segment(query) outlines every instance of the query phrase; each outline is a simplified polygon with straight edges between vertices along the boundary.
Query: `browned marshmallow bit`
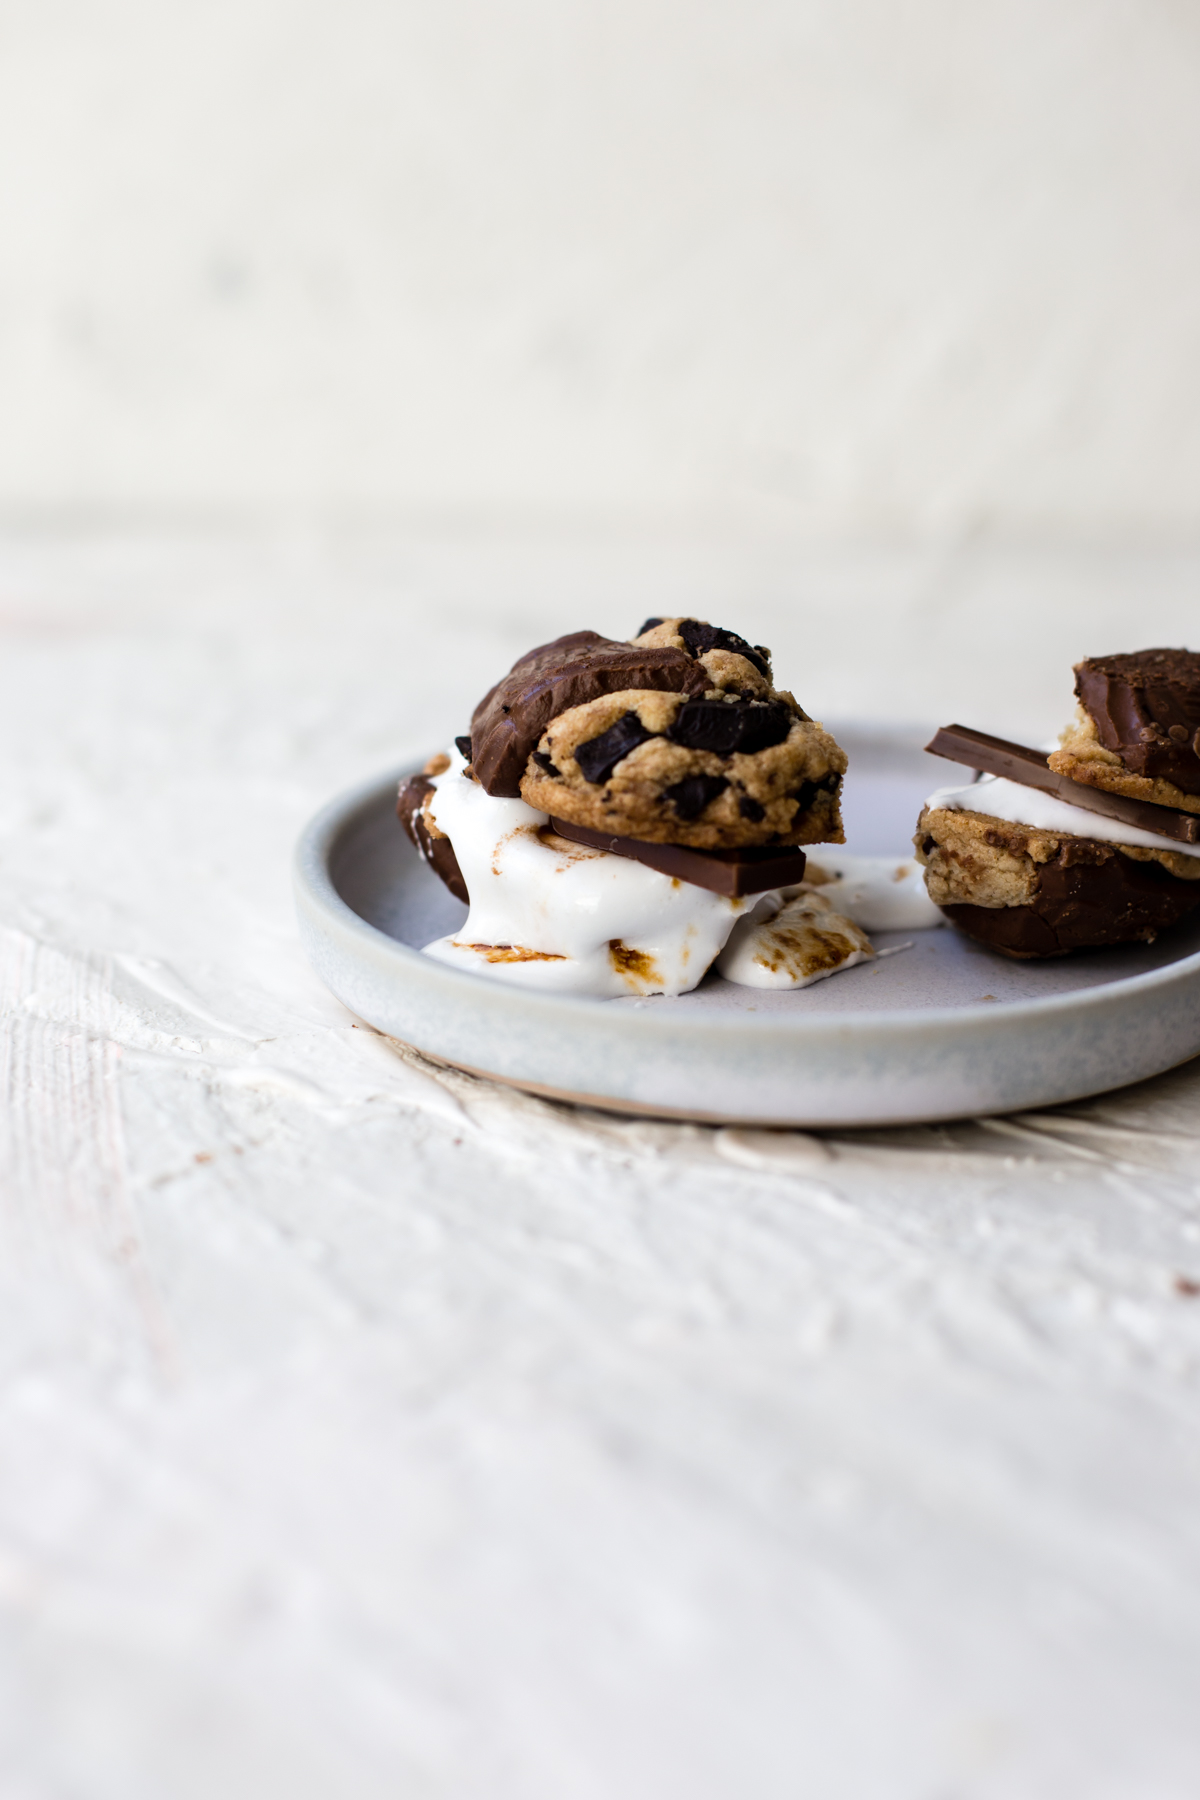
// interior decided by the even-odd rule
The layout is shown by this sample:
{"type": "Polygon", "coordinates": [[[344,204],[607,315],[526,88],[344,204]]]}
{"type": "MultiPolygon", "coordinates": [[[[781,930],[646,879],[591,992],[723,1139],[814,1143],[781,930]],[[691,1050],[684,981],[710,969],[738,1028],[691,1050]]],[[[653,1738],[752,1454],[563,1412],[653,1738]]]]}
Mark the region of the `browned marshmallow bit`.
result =
{"type": "Polygon", "coordinates": [[[1160,648],[1084,660],[1075,668],[1075,689],[1079,704],[1075,720],[1062,735],[1060,748],[1049,757],[1049,767],[1081,784],[1184,811],[1200,814],[1200,653],[1181,649],[1160,648]]]}
{"type": "Polygon", "coordinates": [[[559,662],[542,649],[535,672],[524,658],[476,711],[471,734],[474,772],[489,792],[508,791],[488,784],[502,764],[491,747],[505,742],[502,780],[510,780],[518,743],[529,746],[518,790],[528,804],[582,827],[620,837],[712,850],[843,841],[839,797],[847,759],[833,738],[799,707],[792,695],[772,686],[770,653],[729,631],[692,619],[650,620],[632,644],[587,643],[583,650],[597,661],[581,669],[577,647],[591,633],[560,640],[559,662]],[[632,672],[626,686],[613,685],[622,670],[632,672]],[[538,737],[529,743],[530,722],[539,723],[538,737]],[[497,719],[497,702],[509,712],[497,719]]]}
{"type": "Polygon", "coordinates": [[[1120,845],[1013,823],[983,813],[928,807],[922,810],[914,843],[931,898],[964,933],[1015,959],[1038,959],[1125,942],[1149,941],[1200,906],[1200,858],[1171,850],[1120,845]]]}

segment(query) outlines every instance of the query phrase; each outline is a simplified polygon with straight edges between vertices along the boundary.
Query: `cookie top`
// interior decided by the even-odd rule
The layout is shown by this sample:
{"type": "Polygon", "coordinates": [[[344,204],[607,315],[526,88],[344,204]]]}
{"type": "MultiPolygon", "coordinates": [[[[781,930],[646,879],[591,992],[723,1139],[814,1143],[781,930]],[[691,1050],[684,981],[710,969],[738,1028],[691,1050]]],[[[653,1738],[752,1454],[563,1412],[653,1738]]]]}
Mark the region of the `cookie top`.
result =
{"type": "Polygon", "coordinates": [[[647,842],[713,849],[842,840],[838,798],[846,759],[832,738],[808,717],[791,694],[773,688],[770,650],[702,620],[649,618],[635,639],[622,643],[591,632],[576,632],[530,652],[488,694],[473,715],[469,744],[473,774],[490,795],[514,797],[581,827],[647,842]]]}
{"type": "Polygon", "coordinates": [[[1177,648],[1157,648],[1088,659],[1076,665],[1075,692],[1093,722],[1099,743],[1115,754],[1130,773],[1148,780],[1169,782],[1186,794],[1200,794],[1200,653],[1177,648]]]}

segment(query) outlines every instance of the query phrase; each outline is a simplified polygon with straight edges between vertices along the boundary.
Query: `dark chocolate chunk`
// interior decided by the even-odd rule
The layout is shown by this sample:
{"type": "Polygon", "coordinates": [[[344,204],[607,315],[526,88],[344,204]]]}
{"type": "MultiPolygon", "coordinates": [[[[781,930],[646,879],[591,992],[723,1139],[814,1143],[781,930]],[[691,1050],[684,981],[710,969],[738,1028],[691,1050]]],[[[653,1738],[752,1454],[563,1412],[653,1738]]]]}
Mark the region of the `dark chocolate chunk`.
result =
{"type": "Polygon", "coordinates": [[[560,778],[560,773],[549,754],[535,749],[532,753],[532,761],[547,775],[552,778],[560,778]]]}
{"type": "Polygon", "coordinates": [[[612,836],[552,816],[550,827],[564,838],[636,860],[676,879],[736,898],[800,883],[804,877],[807,856],[801,848],[788,846],[778,848],[758,847],[709,851],[612,836]]]}
{"type": "Polygon", "coordinates": [[[465,904],[469,904],[468,891],[450,840],[445,837],[434,837],[427,828],[422,813],[425,800],[433,790],[432,780],[423,775],[416,775],[402,782],[399,791],[397,810],[400,821],[406,833],[421,855],[454,896],[465,904]]]}
{"type": "Polygon", "coordinates": [[[639,630],[635,635],[639,637],[654,628],[664,623],[663,619],[659,617],[650,617],[644,621],[639,630]]]}
{"type": "Polygon", "coordinates": [[[549,722],[565,711],[603,695],[627,689],[702,694],[708,685],[707,673],[685,652],[675,647],[642,647],[611,640],[589,630],[567,635],[527,653],[481,702],[470,721],[474,772],[488,794],[517,798],[529,758],[549,722]]]}
{"type": "Polygon", "coordinates": [[[1126,654],[1086,659],[1075,667],[1075,692],[1095,724],[1100,743],[1117,754],[1127,770],[1144,778],[1167,780],[1187,794],[1200,794],[1200,653],[1181,649],[1159,648],[1126,654]]]}
{"type": "Polygon", "coordinates": [[[729,785],[725,777],[698,774],[687,777],[663,791],[663,798],[672,805],[680,818],[689,821],[699,818],[707,808],[729,785]]]}
{"type": "Polygon", "coordinates": [[[807,812],[814,804],[821,793],[836,794],[840,786],[842,776],[832,771],[819,780],[804,781],[793,797],[796,802],[796,813],[807,812]]]}
{"type": "Polygon", "coordinates": [[[1135,861],[1111,846],[1092,840],[1070,839],[1051,862],[1039,865],[1036,898],[1027,905],[991,908],[967,904],[950,904],[941,909],[965,934],[1014,959],[1038,959],[1133,941],[1150,941],[1200,906],[1200,881],[1185,881],[1154,862],[1135,861]]]}
{"type": "Polygon", "coordinates": [[[770,679],[770,654],[763,646],[753,647],[738,634],[691,619],[681,621],[678,632],[691,654],[697,658],[713,649],[722,649],[739,654],[752,664],[765,678],[770,679]]]}
{"type": "Polygon", "coordinates": [[[941,728],[926,747],[928,751],[985,773],[994,774],[1052,794],[1070,804],[1188,845],[1200,844],[1200,816],[1110,792],[1074,780],[1049,768],[1046,753],[956,724],[941,728]]]}
{"type": "Polygon", "coordinates": [[[751,754],[784,741],[793,725],[793,715],[785,702],[689,700],[682,705],[666,736],[685,748],[709,751],[725,756],[737,753],[751,754]]]}
{"type": "Polygon", "coordinates": [[[465,760],[470,763],[472,754],[470,736],[466,735],[456,736],[454,741],[456,747],[465,760]]]}
{"type": "Polygon", "coordinates": [[[741,816],[755,822],[760,822],[765,816],[765,808],[755,799],[744,792],[738,795],[738,808],[741,816]]]}
{"type": "Polygon", "coordinates": [[[603,784],[608,779],[616,765],[633,750],[656,735],[645,727],[635,712],[627,711],[604,733],[577,746],[575,753],[575,759],[586,780],[597,785],[603,784]]]}

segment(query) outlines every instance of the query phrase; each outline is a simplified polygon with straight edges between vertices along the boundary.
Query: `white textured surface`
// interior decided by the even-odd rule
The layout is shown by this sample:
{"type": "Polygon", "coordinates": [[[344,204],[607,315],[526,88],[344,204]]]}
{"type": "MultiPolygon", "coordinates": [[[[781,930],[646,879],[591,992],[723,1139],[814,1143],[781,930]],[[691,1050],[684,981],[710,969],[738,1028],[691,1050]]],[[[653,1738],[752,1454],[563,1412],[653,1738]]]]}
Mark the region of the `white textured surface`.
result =
{"type": "MultiPolygon", "coordinates": [[[[54,545],[0,544],[4,1157],[0,1250],[0,1787],[15,1800],[247,1800],[426,1795],[485,1800],[786,1800],[800,1792],[840,1800],[1192,1800],[1200,1781],[1195,1685],[1200,1611],[1200,1071],[1193,1067],[1099,1103],[987,1125],[827,1137],[620,1123],[545,1104],[425,1067],[354,1025],[305,970],[290,917],[286,864],[293,834],[315,804],[347,781],[445,738],[490,667],[566,614],[613,627],[651,595],[700,589],[792,663],[803,629],[771,593],[864,591],[859,624],[882,641],[935,594],[950,633],[974,594],[1098,594],[1102,616],[1127,582],[1143,623],[1186,619],[1196,568],[981,559],[956,573],[866,561],[738,571],[666,551],[109,542],[54,545]],[[437,655],[457,643],[467,656],[441,692],[437,655]]],[[[990,659],[979,710],[996,719],[1029,651],[1017,640],[990,659]]],[[[898,706],[896,657],[860,671],[859,710],[898,706]]],[[[843,680],[834,650],[795,684],[801,699],[843,680]]],[[[946,712],[936,666],[916,675],[920,713],[946,712]]]]}
{"type": "Polygon", "coordinates": [[[1188,530],[1200,528],[1200,232],[1200,30],[1194,5],[1168,0],[740,0],[509,0],[42,0],[0,8],[0,507],[315,506],[761,519],[822,531],[951,534],[983,529],[1188,530]]]}

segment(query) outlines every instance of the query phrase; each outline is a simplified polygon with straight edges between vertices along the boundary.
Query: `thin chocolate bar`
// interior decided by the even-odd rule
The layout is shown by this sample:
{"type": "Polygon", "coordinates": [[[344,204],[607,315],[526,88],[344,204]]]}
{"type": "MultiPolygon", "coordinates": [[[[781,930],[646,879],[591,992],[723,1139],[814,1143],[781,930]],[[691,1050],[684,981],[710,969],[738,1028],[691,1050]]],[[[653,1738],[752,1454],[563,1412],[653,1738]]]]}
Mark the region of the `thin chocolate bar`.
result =
{"type": "Polygon", "coordinates": [[[805,851],[794,846],[773,846],[720,850],[697,850],[677,845],[648,842],[602,833],[553,816],[549,822],[554,833],[566,839],[631,859],[690,884],[732,897],[745,897],[779,887],[796,885],[803,880],[806,863],[805,851]]]}
{"type": "Polygon", "coordinates": [[[1125,824],[1189,845],[1200,843],[1200,816],[1082,784],[1049,768],[1046,753],[956,724],[939,729],[926,748],[928,752],[989,774],[993,774],[1048,793],[1078,808],[1121,821],[1125,824]]]}

